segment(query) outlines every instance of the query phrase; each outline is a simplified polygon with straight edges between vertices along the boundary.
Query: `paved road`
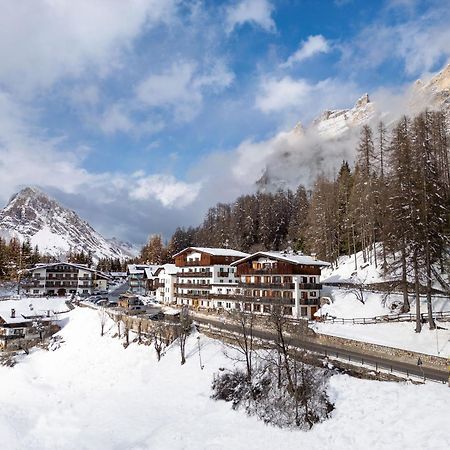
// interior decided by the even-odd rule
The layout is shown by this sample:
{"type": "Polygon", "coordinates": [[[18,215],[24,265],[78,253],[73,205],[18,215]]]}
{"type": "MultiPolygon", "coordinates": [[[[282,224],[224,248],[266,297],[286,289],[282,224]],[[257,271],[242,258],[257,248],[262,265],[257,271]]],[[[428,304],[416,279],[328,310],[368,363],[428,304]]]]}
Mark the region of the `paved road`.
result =
{"type": "MultiPolygon", "coordinates": [[[[399,372],[409,375],[413,375],[445,383],[448,382],[449,376],[448,371],[421,366],[392,359],[374,356],[336,346],[336,347],[315,342],[307,341],[299,337],[293,337],[290,344],[322,355],[344,359],[350,362],[362,363],[383,369],[399,372]]],[[[240,333],[241,330],[239,326],[208,318],[194,316],[195,321],[201,324],[210,324],[217,328],[233,332],[240,333]]],[[[253,329],[254,337],[269,340],[274,340],[275,334],[267,330],[253,329]]]]}
{"type": "Polygon", "coordinates": [[[113,299],[117,300],[118,299],[120,295],[124,294],[129,288],[129,285],[127,281],[119,286],[113,291],[109,293],[107,297],[108,297],[109,300],[113,299]]]}

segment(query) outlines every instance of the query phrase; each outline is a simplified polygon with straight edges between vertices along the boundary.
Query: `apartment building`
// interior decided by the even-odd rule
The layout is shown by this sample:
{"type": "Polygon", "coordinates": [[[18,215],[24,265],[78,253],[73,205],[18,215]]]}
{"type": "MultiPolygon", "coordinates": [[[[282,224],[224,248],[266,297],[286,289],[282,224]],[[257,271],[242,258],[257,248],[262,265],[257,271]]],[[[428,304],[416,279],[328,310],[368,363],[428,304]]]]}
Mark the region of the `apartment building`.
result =
{"type": "Polygon", "coordinates": [[[312,319],[320,306],[320,292],[323,287],[320,283],[321,269],[330,263],[318,260],[313,256],[292,253],[274,252],[258,252],[231,263],[231,267],[235,268],[238,282],[237,295],[224,299],[232,309],[242,309],[253,313],[270,314],[276,307],[287,317],[312,319]]]}
{"type": "Polygon", "coordinates": [[[33,268],[22,271],[21,287],[23,292],[28,295],[43,296],[52,295],[64,296],[70,294],[77,294],[82,296],[86,296],[90,295],[96,291],[107,290],[108,284],[110,277],[103,273],[90,268],[86,265],[64,262],[58,262],[47,264],[38,264],[33,268]]]}
{"type": "Polygon", "coordinates": [[[237,283],[236,272],[236,268],[232,266],[232,263],[249,255],[243,252],[231,249],[196,247],[189,247],[174,255],[175,265],[177,268],[177,277],[174,295],[177,304],[182,305],[188,305],[197,308],[221,308],[231,306],[224,296],[232,296],[236,294],[237,283]]]}

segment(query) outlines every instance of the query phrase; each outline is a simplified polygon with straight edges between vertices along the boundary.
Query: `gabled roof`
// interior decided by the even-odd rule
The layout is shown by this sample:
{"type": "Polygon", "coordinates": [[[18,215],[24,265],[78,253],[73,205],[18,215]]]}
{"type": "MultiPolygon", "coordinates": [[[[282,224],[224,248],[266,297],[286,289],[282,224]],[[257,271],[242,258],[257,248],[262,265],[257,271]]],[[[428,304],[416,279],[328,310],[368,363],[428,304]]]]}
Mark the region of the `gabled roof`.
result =
{"type": "Polygon", "coordinates": [[[156,270],[161,266],[153,265],[151,265],[144,269],[145,275],[145,276],[147,279],[151,279],[155,278],[156,275],[155,274],[156,270]]]}
{"type": "Polygon", "coordinates": [[[31,272],[35,270],[46,269],[50,267],[53,267],[61,265],[67,265],[73,267],[74,267],[80,270],[84,270],[93,273],[95,273],[107,279],[110,279],[110,276],[106,274],[105,273],[92,268],[90,268],[85,264],[80,264],[61,261],[60,262],[52,263],[40,263],[36,264],[33,268],[28,269],[24,269],[23,272],[31,272]]]}
{"type": "Polygon", "coordinates": [[[187,251],[192,251],[196,252],[205,253],[215,256],[236,257],[242,258],[248,256],[248,254],[237,250],[225,248],[219,248],[197,247],[188,247],[177,253],[173,257],[179,256],[187,251]]]}
{"type": "Polygon", "coordinates": [[[160,272],[164,270],[165,274],[169,275],[173,275],[177,274],[178,270],[178,267],[174,264],[165,264],[163,265],[158,267],[153,273],[154,276],[158,276],[160,272]]]}
{"type": "Polygon", "coordinates": [[[145,273],[145,269],[156,267],[146,264],[130,264],[128,265],[127,266],[127,273],[132,274],[134,274],[145,273]]]}
{"type": "Polygon", "coordinates": [[[324,267],[330,265],[330,263],[316,259],[312,256],[300,254],[286,253],[282,252],[268,251],[260,251],[232,263],[230,265],[234,266],[253,259],[257,257],[266,257],[270,259],[273,259],[298,265],[312,265],[324,267]]]}

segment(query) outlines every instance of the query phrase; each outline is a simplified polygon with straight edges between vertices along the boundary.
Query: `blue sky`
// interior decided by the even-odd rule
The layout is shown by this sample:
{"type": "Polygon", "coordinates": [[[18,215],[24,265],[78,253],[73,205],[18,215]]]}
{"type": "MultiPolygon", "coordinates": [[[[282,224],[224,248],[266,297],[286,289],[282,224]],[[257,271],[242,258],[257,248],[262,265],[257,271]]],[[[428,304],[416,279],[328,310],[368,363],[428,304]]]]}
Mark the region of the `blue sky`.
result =
{"type": "Polygon", "coordinates": [[[251,192],[261,172],[252,162],[256,151],[262,155],[279,132],[290,130],[299,120],[306,125],[324,109],[351,107],[363,93],[392,92],[399,94],[416,78],[427,77],[448,62],[450,48],[449,1],[390,0],[380,1],[346,0],[234,0],[230,1],[126,0],[4,0],[0,20],[0,200],[4,203],[20,186],[37,185],[77,211],[108,237],[113,235],[140,243],[151,233],[162,232],[167,238],[177,225],[198,224],[207,207],[219,201],[230,201],[241,193],[251,192]],[[235,164],[248,165],[247,170],[235,170],[235,164]]]}

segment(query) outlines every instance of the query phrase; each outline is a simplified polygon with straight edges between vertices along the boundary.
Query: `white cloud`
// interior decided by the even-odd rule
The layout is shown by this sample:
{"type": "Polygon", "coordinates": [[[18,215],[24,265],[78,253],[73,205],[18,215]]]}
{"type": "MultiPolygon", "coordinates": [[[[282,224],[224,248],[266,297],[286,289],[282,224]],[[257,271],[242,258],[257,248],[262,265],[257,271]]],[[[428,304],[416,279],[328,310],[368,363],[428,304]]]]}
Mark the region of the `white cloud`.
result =
{"type": "Polygon", "coordinates": [[[358,88],[354,83],[331,78],[312,83],[302,78],[294,79],[288,75],[281,78],[262,78],[260,82],[258,93],[255,100],[255,107],[265,113],[275,113],[278,118],[283,118],[283,112],[291,113],[296,117],[295,122],[301,119],[306,121],[310,120],[322,110],[349,106],[349,99],[357,99],[361,93],[358,88]]]}
{"type": "Polygon", "coordinates": [[[137,200],[146,200],[150,198],[155,198],[160,201],[163,206],[168,207],[185,207],[194,201],[197,197],[201,188],[201,182],[191,183],[187,183],[176,179],[172,176],[168,175],[155,174],[138,179],[135,186],[130,190],[130,198],[137,200]]]}
{"type": "Polygon", "coordinates": [[[435,69],[437,65],[450,58],[450,28],[448,24],[448,6],[440,6],[436,4],[428,12],[416,17],[390,25],[380,22],[373,23],[362,30],[353,41],[343,44],[341,48],[343,55],[341,66],[344,70],[349,70],[355,72],[377,68],[387,62],[395,61],[403,63],[405,72],[409,76],[419,76],[435,69]]]}
{"type": "Polygon", "coordinates": [[[274,7],[269,0],[242,0],[228,7],[226,20],[228,32],[232,32],[235,27],[240,26],[246,23],[250,23],[259,26],[265,30],[265,31],[272,32],[276,31],[276,26],[272,16],[274,7]]]}
{"type": "Polygon", "coordinates": [[[63,77],[78,77],[86,71],[91,71],[101,76],[120,64],[119,57],[121,52],[126,49],[144,28],[170,21],[175,7],[175,0],[88,0],[66,1],[35,0],[31,1],[3,1],[0,17],[0,79],[4,86],[30,94],[37,88],[46,88],[63,77]]]}
{"type": "Polygon", "coordinates": [[[234,76],[222,63],[217,63],[208,71],[201,71],[196,63],[189,61],[180,61],[172,64],[169,69],[157,74],[151,74],[138,85],[135,92],[136,98],[142,105],[148,108],[157,108],[170,109],[174,112],[176,120],[187,121],[193,118],[198,112],[202,105],[204,91],[209,90],[216,92],[220,91],[227,87],[232,83],[234,76]]]}
{"type": "Polygon", "coordinates": [[[296,63],[298,63],[315,55],[321,53],[326,53],[330,51],[330,47],[328,41],[321,35],[311,35],[305,41],[301,42],[299,47],[297,51],[289,57],[285,63],[281,64],[281,67],[290,67],[296,63]]]}
{"type": "Polygon", "coordinates": [[[281,111],[290,108],[295,108],[300,109],[304,100],[311,92],[315,88],[303,79],[295,80],[288,76],[286,76],[280,79],[269,78],[262,81],[260,87],[260,92],[256,100],[255,104],[257,108],[266,113],[281,111]]]}

